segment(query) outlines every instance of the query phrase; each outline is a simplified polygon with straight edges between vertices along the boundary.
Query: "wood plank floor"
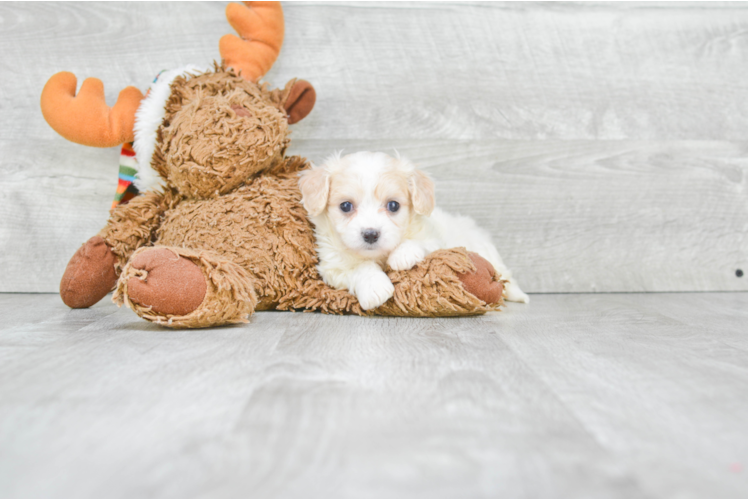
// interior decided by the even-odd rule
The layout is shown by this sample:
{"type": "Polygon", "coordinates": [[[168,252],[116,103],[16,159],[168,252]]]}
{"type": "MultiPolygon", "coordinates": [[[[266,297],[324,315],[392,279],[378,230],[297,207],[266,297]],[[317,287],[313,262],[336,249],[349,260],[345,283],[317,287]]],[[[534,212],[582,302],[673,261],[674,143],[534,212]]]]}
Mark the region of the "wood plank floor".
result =
{"type": "Polygon", "coordinates": [[[0,497],[57,496],[150,497],[321,496],[719,497],[748,496],[748,293],[535,295],[530,306],[511,304],[503,312],[479,318],[421,320],[415,319],[336,317],[315,314],[261,313],[249,325],[207,330],[171,331],[143,322],[126,309],[119,310],[107,300],[88,310],[69,311],[56,295],[0,294],[0,497]]]}

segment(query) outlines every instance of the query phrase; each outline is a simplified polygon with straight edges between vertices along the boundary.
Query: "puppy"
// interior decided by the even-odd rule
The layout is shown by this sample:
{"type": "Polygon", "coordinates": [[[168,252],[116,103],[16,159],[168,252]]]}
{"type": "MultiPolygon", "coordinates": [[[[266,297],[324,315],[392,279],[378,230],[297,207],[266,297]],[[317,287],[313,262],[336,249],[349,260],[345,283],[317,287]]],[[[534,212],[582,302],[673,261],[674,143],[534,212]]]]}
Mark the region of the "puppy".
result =
{"type": "Polygon", "coordinates": [[[359,152],[342,157],[338,154],[327,159],[323,165],[301,172],[299,182],[303,204],[315,226],[319,262],[318,270],[325,283],[336,289],[346,289],[357,297],[363,309],[373,309],[385,303],[394,293],[394,287],[383,269],[387,265],[394,270],[408,270],[436,250],[461,246],[484,257],[508,282],[505,286],[508,301],[528,302],[529,298],[517,285],[504,265],[487,232],[476,225],[475,221],[468,217],[451,215],[435,207],[435,193],[433,180],[405,159],[391,157],[383,153],[359,152]]]}

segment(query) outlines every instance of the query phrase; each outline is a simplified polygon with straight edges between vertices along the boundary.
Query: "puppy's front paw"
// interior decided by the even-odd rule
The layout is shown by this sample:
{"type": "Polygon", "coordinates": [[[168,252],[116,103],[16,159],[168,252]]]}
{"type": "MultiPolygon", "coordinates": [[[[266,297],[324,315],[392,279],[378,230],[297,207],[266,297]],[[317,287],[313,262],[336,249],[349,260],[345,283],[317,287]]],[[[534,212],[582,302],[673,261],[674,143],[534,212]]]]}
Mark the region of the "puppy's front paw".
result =
{"type": "Polygon", "coordinates": [[[389,256],[387,262],[390,268],[396,271],[403,271],[408,270],[425,259],[425,252],[423,248],[418,245],[410,243],[404,243],[397,247],[389,256]]]}
{"type": "Polygon", "coordinates": [[[368,310],[376,308],[385,303],[394,293],[394,287],[388,276],[382,272],[377,274],[372,275],[370,279],[358,286],[356,291],[356,295],[362,308],[368,310]]]}

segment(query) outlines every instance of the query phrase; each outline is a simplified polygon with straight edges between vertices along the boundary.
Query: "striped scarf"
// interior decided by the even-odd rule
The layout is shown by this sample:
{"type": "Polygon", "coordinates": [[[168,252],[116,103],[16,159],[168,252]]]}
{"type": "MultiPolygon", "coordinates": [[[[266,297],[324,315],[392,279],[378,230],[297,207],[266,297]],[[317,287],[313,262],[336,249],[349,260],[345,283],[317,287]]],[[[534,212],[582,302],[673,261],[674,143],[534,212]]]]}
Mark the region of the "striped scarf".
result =
{"type": "Polygon", "coordinates": [[[128,142],[123,144],[120,155],[118,184],[115,196],[111,207],[112,211],[117,205],[126,203],[140,193],[133,183],[134,182],[138,167],[132,142],[128,142]]]}
{"type": "MultiPolygon", "coordinates": [[[[132,142],[128,142],[123,144],[121,149],[119,167],[118,184],[115,196],[110,211],[120,204],[125,204],[141,193],[133,183],[138,170],[138,164],[132,142]]],[[[154,79],[152,83],[156,83],[158,79],[166,70],[162,70],[154,79]]],[[[150,86],[145,95],[146,97],[150,92],[150,86]]]]}

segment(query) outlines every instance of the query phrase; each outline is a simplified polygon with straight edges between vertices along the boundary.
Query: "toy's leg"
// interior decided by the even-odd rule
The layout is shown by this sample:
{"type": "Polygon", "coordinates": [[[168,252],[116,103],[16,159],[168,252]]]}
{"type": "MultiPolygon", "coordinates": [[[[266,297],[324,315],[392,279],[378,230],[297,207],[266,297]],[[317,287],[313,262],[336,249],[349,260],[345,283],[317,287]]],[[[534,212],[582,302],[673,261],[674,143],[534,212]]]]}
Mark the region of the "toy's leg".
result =
{"type": "Polygon", "coordinates": [[[120,305],[124,303],[143,318],[165,326],[180,328],[194,328],[246,322],[255,309],[257,299],[252,276],[238,265],[210,253],[175,247],[148,247],[137,250],[126,265],[118,282],[113,300],[120,305]]]}
{"type": "Polygon", "coordinates": [[[69,262],[63,275],[60,285],[60,295],[64,303],[72,308],[84,308],[92,306],[100,300],[115,287],[118,277],[115,267],[117,263],[117,257],[103,239],[99,236],[94,236],[78,249],[69,262]]]}
{"type": "Polygon", "coordinates": [[[354,313],[362,315],[415,316],[425,317],[444,316],[475,315],[498,309],[503,303],[503,282],[487,261],[476,254],[469,254],[461,248],[434,252],[409,271],[387,272],[395,287],[393,298],[373,311],[363,311],[354,296],[344,290],[336,290],[329,287],[316,275],[307,280],[303,287],[288,294],[278,305],[277,309],[304,309],[336,314],[354,313]]]}
{"type": "Polygon", "coordinates": [[[68,264],[60,284],[60,295],[65,304],[73,308],[83,308],[92,306],[114,288],[120,271],[131,255],[136,249],[151,242],[152,234],[161,222],[164,211],[174,206],[181,199],[176,191],[168,191],[164,193],[149,192],[135,198],[125,205],[119,205],[113,211],[107,224],[98,235],[91,238],[75,253],[68,264]]]}
{"type": "MultiPolygon", "coordinates": [[[[507,269],[493,244],[490,243],[481,250],[477,251],[487,258],[478,257],[487,262],[493,269],[501,275],[504,282],[504,298],[508,301],[514,302],[529,303],[529,296],[522,291],[512,276],[512,272],[507,269]]],[[[473,254],[477,256],[478,254],[473,254]]]]}
{"type": "Polygon", "coordinates": [[[487,304],[500,304],[505,295],[506,283],[502,281],[491,263],[476,253],[472,252],[467,252],[469,256],[476,268],[476,271],[470,271],[457,274],[465,290],[478,298],[487,304]]]}
{"type": "Polygon", "coordinates": [[[504,294],[503,282],[490,263],[475,253],[468,253],[463,247],[446,250],[440,250],[431,254],[422,262],[407,271],[392,271],[388,273],[395,287],[393,298],[375,310],[375,314],[398,316],[418,316],[431,317],[477,315],[493,310],[497,310],[503,304],[504,294]]]}

